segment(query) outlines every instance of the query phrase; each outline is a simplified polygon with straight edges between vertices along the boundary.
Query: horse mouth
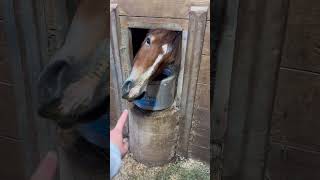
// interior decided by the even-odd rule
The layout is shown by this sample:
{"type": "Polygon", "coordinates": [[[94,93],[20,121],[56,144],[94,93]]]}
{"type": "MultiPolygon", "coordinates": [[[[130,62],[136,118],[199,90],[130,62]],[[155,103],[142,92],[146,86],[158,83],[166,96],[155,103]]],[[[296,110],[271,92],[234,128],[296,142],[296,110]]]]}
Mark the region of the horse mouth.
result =
{"type": "Polygon", "coordinates": [[[137,100],[138,100],[144,97],[145,93],[145,91],[142,92],[136,95],[130,97],[129,94],[129,93],[124,94],[123,93],[122,98],[125,99],[130,102],[137,100]]]}
{"type": "Polygon", "coordinates": [[[110,98],[109,96],[98,97],[89,107],[78,107],[74,109],[77,109],[73,112],[62,113],[58,107],[62,99],[58,98],[54,99],[44,104],[39,105],[38,109],[38,113],[41,117],[53,120],[58,124],[60,128],[66,129],[67,128],[71,128],[74,124],[79,123],[84,123],[89,122],[95,120],[105,114],[107,109],[109,108],[108,105],[110,98]]]}

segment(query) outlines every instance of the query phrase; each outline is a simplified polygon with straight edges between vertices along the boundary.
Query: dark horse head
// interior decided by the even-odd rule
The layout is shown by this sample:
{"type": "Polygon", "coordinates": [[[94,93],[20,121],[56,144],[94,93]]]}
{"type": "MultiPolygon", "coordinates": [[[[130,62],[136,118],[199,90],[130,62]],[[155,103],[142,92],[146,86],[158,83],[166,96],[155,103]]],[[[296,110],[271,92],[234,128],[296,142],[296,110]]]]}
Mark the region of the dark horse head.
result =
{"type": "Polygon", "coordinates": [[[108,63],[107,59],[99,57],[92,57],[82,61],[68,57],[66,58],[53,58],[52,62],[46,65],[40,75],[38,85],[38,94],[39,104],[38,113],[43,117],[54,120],[57,122],[60,127],[65,128],[70,127],[78,122],[85,122],[95,120],[105,114],[108,108],[109,103],[108,88],[108,83],[109,73],[100,68],[103,67],[106,69],[108,63]],[[99,74],[99,76],[90,76],[90,74],[99,74]]]}

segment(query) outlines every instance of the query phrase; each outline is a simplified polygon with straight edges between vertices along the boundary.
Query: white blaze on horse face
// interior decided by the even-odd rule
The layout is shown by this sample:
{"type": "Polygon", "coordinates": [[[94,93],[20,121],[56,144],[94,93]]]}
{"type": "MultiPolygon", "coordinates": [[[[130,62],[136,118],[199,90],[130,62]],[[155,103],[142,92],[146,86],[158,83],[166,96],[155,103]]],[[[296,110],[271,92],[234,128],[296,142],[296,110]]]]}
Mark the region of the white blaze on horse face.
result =
{"type": "Polygon", "coordinates": [[[155,38],[152,34],[150,37],[151,43],[154,41],[155,38]]]}
{"type": "MultiPolygon", "coordinates": [[[[130,90],[129,97],[133,97],[140,94],[141,92],[145,91],[147,83],[149,79],[153,74],[156,70],[157,67],[158,69],[158,66],[163,59],[163,56],[166,54],[171,51],[168,45],[169,44],[166,44],[162,46],[163,53],[159,54],[152,66],[145,72],[143,73],[139,79],[135,82],[135,86],[130,90]]],[[[133,71],[130,76],[131,77],[133,78],[132,73],[136,73],[133,71]]]]}
{"type": "Polygon", "coordinates": [[[141,73],[142,72],[138,72],[140,71],[136,68],[133,68],[130,74],[130,75],[127,80],[131,80],[135,81],[141,73]]]}

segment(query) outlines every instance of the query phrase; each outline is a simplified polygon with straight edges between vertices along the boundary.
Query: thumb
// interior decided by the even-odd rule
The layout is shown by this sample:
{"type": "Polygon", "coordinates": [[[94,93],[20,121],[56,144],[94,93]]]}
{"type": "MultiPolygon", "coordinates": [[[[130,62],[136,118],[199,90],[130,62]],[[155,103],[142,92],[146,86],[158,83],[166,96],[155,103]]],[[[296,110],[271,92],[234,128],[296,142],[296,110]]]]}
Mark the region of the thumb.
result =
{"type": "Polygon", "coordinates": [[[123,139],[123,144],[121,149],[121,153],[123,157],[128,151],[129,146],[128,139],[126,138],[123,139]]]}
{"type": "Polygon", "coordinates": [[[46,156],[41,162],[38,168],[31,178],[31,180],[52,180],[56,172],[57,166],[57,154],[54,152],[49,152],[46,156]]]}

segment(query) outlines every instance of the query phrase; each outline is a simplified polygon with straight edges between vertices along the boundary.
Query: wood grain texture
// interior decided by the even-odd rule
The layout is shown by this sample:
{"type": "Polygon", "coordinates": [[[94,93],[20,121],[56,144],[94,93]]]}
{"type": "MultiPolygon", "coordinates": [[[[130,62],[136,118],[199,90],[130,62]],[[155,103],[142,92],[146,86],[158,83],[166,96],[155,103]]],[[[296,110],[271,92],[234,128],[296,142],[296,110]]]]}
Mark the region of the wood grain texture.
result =
{"type": "Polygon", "coordinates": [[[4,26],[4,20],[2,19],[0,19],[0,45],[6,45],[6,40],[4,26]]]}
{"type": "Polygon", "coordinates": [[[179,31],[187,30],[188,26],[188,20],[184,19],[179,19],[163,18],[143,17],[136,17],[124,16],[120,16],[121,25],[122,29],[123,27],[136,28],[140,28],[151,29],[162,28],[170,30],[179,31]]]}
{"type": "Polygon", "coordinates": [[[311,180],[316,180],[320,179],[320,174],[319,169],[320,163],[320,152],[312,152],[290,146],[285,146],[281,144],[277,143],[272,143],[271,146],[271,152],[270,150],[268,165],[269,163],[268,173],[269,171],[269,177],[273,180],[282,180],[286,179],[295,180],[302,180],[306,179],[311,180]]]}
{"type": "Polygon", "coordinates": [[[13,81],[11,74],[10,67],[10,62],[9,64],[10,59],[9,59],[7,51],[8,51],[8,47],[6,46],[1,46],[0,44],[0,83],[7,85],[12,85],[13,81]]]}
{"type": "Polygon", "coordinates": [[[21,180],[25,180],[30,179],[25,176],[24,175],[24,170],[23,163],[20,163],[23,161],[23,157],[21,149],[21,142],[19,141],[15,141],[8,139],[4,138],[0,138],[0,157],[1,161],[0,166],[0,177],[1,179],[16,180],[14,179],[21,180]]]}
{"type": "MultiPolygon", "coordinates": [[[[189,15],[189,8],[192,6],[209,6],[210,2],[209,0],[176,0],[178,1],[164,0],[160,1],[156,0],[144,1],[146,0],[112,0],[109,2],[114,3],[118,3],[120,7],[120,15],[137,16],[159,17],[172,18],[183,18],[187,19],[189,15]]],[[[210,14],[208,13],[207,15],[209,20],[210,18],[210,14]]]]}
{"type": "Polygon", "coordinates": [[[195,122],[199,122],[201,123],[197,123],[192,127],[203,129],[208,129],[210,132],[210,124],[211,126],[210,119],[210,111],[209,109],[199,108],[195,108],[194,111],[193,118],[195,122]]]}
{"type": "Polygon", "coordinates": [[[0,93],[1,97],[0,106],[0,115],[1,119],[0,126],[0,136],[8,137],[16,139],[22,139],[22,137],[19,137],[18,126],[17,115],[17,111],[15,101],[15,96],[13,90],[14,87],[10,86],[4,85],[0,83],[0,93]]]}
{"type": "Polygon", "coordinates": [[[200,68],[199,72],[198,81],[199,84],[204,84],[209,85],[210,83],[210,56],[204,55],[202,55],[200,64],[200,68]]]}
{"type": "MultiPolygon", "coordinates": [[[[208,84],[197,84],[197,90],[195,98],[195,102],[194,107],[196,108],[200,108],[207,109],[209,112],[210,108],[210,85],[208,84]]],[[[206,120],[209,121],[209,120],[210,119],[206,120]]]]}
{"type": "Polygon", "coordinates": [[[211,37],[210,30],[210,21],[207,21],[205,33],[203,48],[202,54],[205,55],[210,56],[210,35],[211,37]]]}
{"type": "Polygon", "coordinates": [[[320,60],[319,62],[320,56],[320,21],[319,24],[301,24],[293,25],[289,24],[284,47],[283,57],[282,61],[281,66],[291,68],[315,72],[320,72],[320,60]]]}
{"type": "MultiPolygon", "coordinates": [[[[39,159],[38,148],[36,138],[34,132],[37,132],[35,128],[35,119],[32,115],[32,104],[29,99],[30,95],[27,90],[29,90],[28,83],[26,80],[26,74],[23,74],[27,71],[25,66],[27,66],[21,62],[27,62],[26,55],[20,51],[23,50],[28,51],[25,46],[26,41],[23,43],[20,38],[26,36],[25,32],[30,27],[21,25],[21,9],[23,9],[20,1],[16,1],[4,0],[6,1],[1,1],[4,5],[1,11],[3,13],[5,21],[5,28],[8,47],[8,54],[10,66],[10,70],[13,81],[14,86],[13,90],[15,98],[14,98],[17,114],[16,112],[17,120],[18,132],[19,136],[22,140],[20,146],[22,150],[21,157],[22,155],[23,175],[25,177],[30,177],[36,167],[36,163],[39,159]],[[16,28],[21,27],[21,30],[16,28]]],[[[30,7],[29,1],[23,1],[28,4],[25,10],[27,14],[30,7]]],[[[29,26],[35,25],[30,23],[29,26]]],[[[37,67],[35,66],[35,72],[37,67]]]]}
{"type": "MultiPolygon", "coordinates": [[[[197,146],[209,149],[210,147],[210,128],[200,128],[196,127],[192,129],[192,142],[189,143],[197,146]]],[[[209,162],[210,159],[207,159],[206,162],[209,162]]],[[[210,156],[209,153],[208,156],[210,156]]]]}
{"type": "Polygon", "coordinates": [[[228,111],[228,127],[224,139],[224,162],[223,167],[224,179],[251,180],[260,180],[264,179],[264,172],[266,156],[267,151],[266,146],[268,143],[267,138],[269,135],[269,123],[271,116],[273,102],[274,92],[276,85],[277,74],[280,62],[280,55],[283,40],[282,38],[285,32],[286,8],[286,1],[271,0],[258,2],[253,0],[248,0],[244,1],[239,1],[239,6],[236,44],[232,74],[232,78],[228,111]]]}
{"type": "MultiPolygon", "coordinates": [[[[122,23],[120,18],[118,14],[118,6],[115,4],[110,4],[110,42],[111,46],[110,53],[110,67],[111,77],[113,77],[110,82],[112,86],[116,91],[115,93],[116,97],[111,106],[117,106],[115,114],[119,117],[122,111],[127,108],[127,103],[121,97],[121,88],[122,84],[129,73],[130,72],[126,71],[129,67],[128,66],[129,59],[126,52],[128,52],[128,29],[124,28],[124,29],[120,27],[122,23]]],[[[129,129],[127,123],[125,126],[124,134],[128,134],[129,129]]]]}
{"type": "Polygon", "coordinates": [[[189,153],[190,158],[196,159],[201,161],[204,162],[209,163],[210,157],[210,149],[208,148],[206,148],[192,144],[190,144],[189,153]]]}
{"type": "Polygon", "coordinates": [[[130,139],[129,146],[134,158],[138,161],[150,166],[159,166],[167,163],[171,161],[175,154],[176,146],[178,135],[178,115],[173,107],[166,110],[159,112],[145,112],[135,106],[130,108],[129,121],[129,125],[130,129],[129,134],[130,139]]]}
{"type": "Polygon", "coordinates": [[[320,147],[320,135],[319,137],[320,122],[318,117],[320,117],[320,112],[317,110],[320,106],[320,75],[312,73],[305,72],[287,69],[281,69],[279,76],[277,94],[274,108],[272,126],[272,137],[273,141],[280,142],[294,146],[311,150],[319,151],[320,147]]]}
{"type": "Polygon", "coordinates": [[[290,0],[290,6],[288,16],[288,21],[286,38],[285,42],[282,62],[281,66],[315,72],[320,72],[320,60],[319,62],[320,55],[320,20],[319,22],[320,14],[320,1],[314,0],[310,0],[306,2],[299,0],[290,0]]]}
{"type": "Polygon", "coordinates": [[[288,24],[313,24],[319,24],[320,10],[319,1],[315,0],[306,0],[308,1],[300,0],[290,0],[290,6],[288,10],[288,24]]]}
{"type": "Polygon", "coordinates": [[[192,124],[192,117],[196,92],[198,76],[200,67],[201,58],[201,54],[203,46],[204,37],[206,24],[206,17],[207,9],[203,8],[195,8],[190,12],[189,26],[188,33],[188,42],[186,50],[186,57],[185,61],[183,65],[183,80],[181,96],[181,103],[180,107],[182,119],[181,117],[181,129],[181,137],[179,151],[183,156],[187,157],[188,153],[188,147],[190,131],[192,124]]]}

